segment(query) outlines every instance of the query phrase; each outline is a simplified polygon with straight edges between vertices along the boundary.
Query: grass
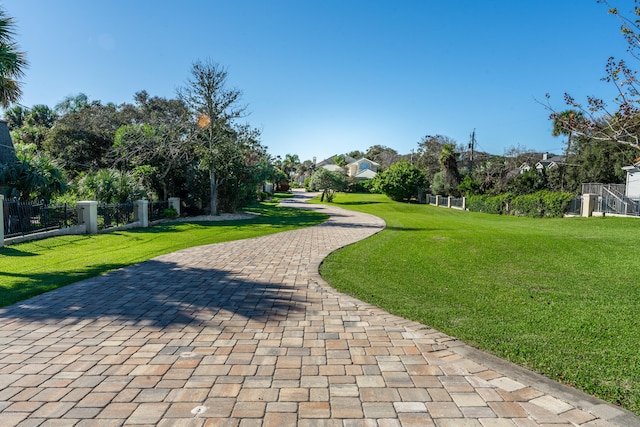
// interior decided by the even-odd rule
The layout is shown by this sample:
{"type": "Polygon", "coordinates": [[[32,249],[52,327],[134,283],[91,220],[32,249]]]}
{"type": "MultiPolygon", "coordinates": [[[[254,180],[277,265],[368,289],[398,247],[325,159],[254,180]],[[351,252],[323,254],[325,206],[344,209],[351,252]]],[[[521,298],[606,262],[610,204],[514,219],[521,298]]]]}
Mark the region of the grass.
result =
{"type": "Polygon", "coordinates": [[[376,215],[387,221],[387,229],[371,238],[340,250],[329,256],[321,266],[321,275],[334,287],[403,317],[419,322],[461,339],[467,343],[640,414],[640,293],[637,236],[640,224],[638,219],[602,218],[534,219],[474,213],[423,205],[410,205],[393,202],[381,195],[340,195],[335,200],[335,205],[376,215]]]}
{"type": "Polygon", "coordinates": [[[80,235],[62,236],[8,246],[0,248],[0,308],[68,284],[161,255],[189,247],[260,236],[317,224],[325,220],[328,216],[314,212],[276,206],[277,198],[271,203],[261,203],[248,210],[261,214],[254,219],[233,221],[188,223],[184,222],[165,223],[148,228],[94,235],[80,235]]]}

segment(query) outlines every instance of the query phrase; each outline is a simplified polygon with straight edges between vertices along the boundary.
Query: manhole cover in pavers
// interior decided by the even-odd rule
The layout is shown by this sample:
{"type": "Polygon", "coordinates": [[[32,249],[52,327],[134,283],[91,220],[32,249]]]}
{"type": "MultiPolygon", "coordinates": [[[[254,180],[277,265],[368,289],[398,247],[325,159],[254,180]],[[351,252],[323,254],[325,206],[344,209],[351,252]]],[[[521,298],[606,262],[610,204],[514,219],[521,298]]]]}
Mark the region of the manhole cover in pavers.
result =
{"type": "Polygon", "coordinates": [[[180,352],[180,357],[185,358],[197,357],[196,353],[192,352],[182,352],[181,354],[180,352]]]}
{"type": "Polygon", "coordinates": [[[191,413],[195,415],[193,416],[196,416],[205,412],[207,408],[206,406],[197,406],[191,410],[191,413]]]}

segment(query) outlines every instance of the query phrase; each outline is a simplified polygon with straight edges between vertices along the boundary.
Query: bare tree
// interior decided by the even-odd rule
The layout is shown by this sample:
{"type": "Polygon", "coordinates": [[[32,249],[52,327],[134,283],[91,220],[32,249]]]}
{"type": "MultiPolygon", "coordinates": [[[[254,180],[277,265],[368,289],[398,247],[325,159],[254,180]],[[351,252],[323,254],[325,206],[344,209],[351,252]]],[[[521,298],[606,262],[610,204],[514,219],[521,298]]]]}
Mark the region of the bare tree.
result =
{"type": "Polygon", "coordinates": [[[227,87],[227,70],[218,64],[210,61],[203,62],[198,61],[193,64],[190,77],[185,86],[178,90],[178,96],[190,110],[194,124],[191,136],[194,142],[195,152],[199,156],[201,167],[209,172],[210,214],[217,215],[217,206],[218,190],[221,184],[228,178],[224,168],[229,156],[235,156],[233,122],[244,115],[245,107],[240,105],[241,91],[227,87]]]}

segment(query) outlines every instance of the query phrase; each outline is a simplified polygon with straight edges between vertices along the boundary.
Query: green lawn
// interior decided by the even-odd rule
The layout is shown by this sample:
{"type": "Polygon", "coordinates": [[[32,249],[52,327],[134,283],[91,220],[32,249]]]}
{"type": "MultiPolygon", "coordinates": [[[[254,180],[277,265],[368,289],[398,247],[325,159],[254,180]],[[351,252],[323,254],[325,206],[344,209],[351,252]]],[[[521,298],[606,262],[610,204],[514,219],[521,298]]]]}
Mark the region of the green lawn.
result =
{"type": "Polygon", "coordinates": [[[260,236],[317,224],[325,220],[328,216],[310,211],[275,206],[275,203],[262,203],[249,210],[261,214],[253,220],[189,223],[179,222],[166,223],[148,228],[94,235],[63,236],[8,246],[0,248],[0,307],[5,306],[62,286],[118,268],[146,260],[160,255],[189,247],[260,236]]]}
{"type": "Polygon", "coordinates": [[[335,205],[376,215],[387,221],[387,229],[371,238],[340,250],[329,256],[321,266],[321,274],[334,287],[403,317],[414,320],[461,339],[470,344],[640,414],[640,285],[638,278],[640,267],[637,239],[640,219],[602,218],[534,219],[474,213],[423,205],[410,205],[393,202],[381,195],[352,195],[338,194],[335,205]]]}

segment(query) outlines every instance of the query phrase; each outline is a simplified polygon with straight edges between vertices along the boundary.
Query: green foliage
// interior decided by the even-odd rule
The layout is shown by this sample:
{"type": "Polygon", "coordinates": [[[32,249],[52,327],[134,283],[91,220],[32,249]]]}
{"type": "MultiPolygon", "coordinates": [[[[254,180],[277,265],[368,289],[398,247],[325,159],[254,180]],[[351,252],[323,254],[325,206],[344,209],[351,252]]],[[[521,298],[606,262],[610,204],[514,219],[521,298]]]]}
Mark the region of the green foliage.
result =
{"type": "Polygon", "coordinates": [[[171,207],[166,209],[163,212],[163,217],[167,219],[174,219],[178,217],[179,216],[177,211],[175,208],[171,207]]]}
{"type": "Polygon", "coordinates": [[[444,332],[476,347],[640,414],[640,355],[638,351],[640,315],[640,286],[626,274],[638,265],[637,253],[629,248],[629,237],[637,234],[637,219],[609,218],[575,218],[541,219],[479,214],[430,206],[400,204],[376,195],[346,194],[337,204],[343,207],[373,214],[385,220],[388,228],[368,239],[334,252],[321,265],[321,275],[331,286],[392,313],[444,332]]]}
{"type": "Polygon", "coordinates": [[[478,195],[482,193],[482,183],[478,180],[473,179],[470,175],[466,175],[458,187],[459,192],[464,196],[478,195]]]}
{"type": "Polygon", "coordinates": [[[467,204],[468,210],[478,212],[506,215],[525,216],[538,218],[549,217],[563,217],[575,195],[567,192],[550,192],[546,190],[542,190],[531,194],[517,195],[510,193],[506,193],[496,196],[480,196],[482,195],[471,196],[467,198],[467,204]]]}
{"type": "Polygon", "coordinates": [[[324,168],[319,168],[311,177],[309,181],[309,191],[322,191],[322,201],[326,198],[327,202],[332,202],[335,196],[335,192],[342,191],[347,187],[347,180],[346,175],[330,171],[324,168]]]}
{"type": "Polygon", "coordinates": [[[442,144],[442,149],[439,158],[440,171],[442,175],[442,188],[441,190],[443,195],[459,196],[458,187],[460,183],[461,179],[457,164],[460,156],[460,153],[456,151],[456,146],[454,142],[442,144]]]}
{"type": "Polygon", "coordinates": [[[55,164],[48,156],[42,155],[36,155],[31,152],[17,152],[18,161],[5,165],[0,165],[0,190],[7,198],[16,197],[23,201],[36,200],[44,200],[48,202],[51,198],[64,192],[66,188],[66,182],[63,170],[55,165],[55,164]]]}
{"type": "Polygon", "coordinates": [[[513,198],[510,205],[510,214],[514,215],[540,218],[547,217],[553,217],[560,218],[564,216],[572,200],[576,196],[572,193],[560,192],[551,192],[543,190],[536,193],[518,196],[513,198]]]}
{"type": "Polygon", "coordinates": [[[408,201],[412,198],[417,197],[420,191],[425,189],[427,185],[425,174],[416,167],[405,161],[401,161],[392,165],[386,170],[377,174],[373,180],[373,184],[376,189],[396,201],[408,201]]]}
{"type": "Polygon", "coordinates": [[[7,15],[3,9],[0,9],[0,104],[5,110],[12,104],[18,101],[22,94],[20,78],[24,75],[24,70],[28,65],[24,52],[20,51],[18,45],[13,39],[15,32],[15,20],[7,15]]]}
{"type": "Polygon", "coordinates": [[[469,211],[489,213],[492,214],[508,214],[508,207],[509,203],[514,196],[512,193],[504,193],[497,196],[474,195],[467,197],[467,208],[469,211]]]}
{"type": "Polygon", "coordinates": [[[144,190],[137,179],[130,173],[112,169],[102,169],[95,172],[91,171],[83,175],[77,180],[78,188],[78,192],[81,198],[88,200],[94,200],[103,203],[125,203],[144,198],[148,198],[144,190]]]}
{"type": "Polygon", "coordinates": [[[539,171],[535,168],[531,168],[531,169],[520,174],[508,183],[508,191],[516,195],[521,195],[534,193],[543,190],[548,189],[549,185],[548,172],[545,170],[539,171]]]}

